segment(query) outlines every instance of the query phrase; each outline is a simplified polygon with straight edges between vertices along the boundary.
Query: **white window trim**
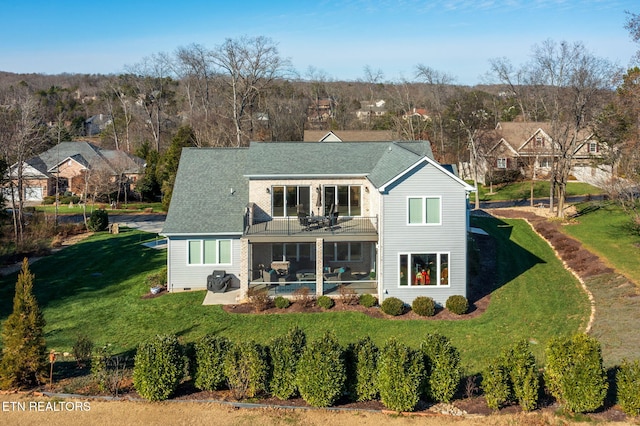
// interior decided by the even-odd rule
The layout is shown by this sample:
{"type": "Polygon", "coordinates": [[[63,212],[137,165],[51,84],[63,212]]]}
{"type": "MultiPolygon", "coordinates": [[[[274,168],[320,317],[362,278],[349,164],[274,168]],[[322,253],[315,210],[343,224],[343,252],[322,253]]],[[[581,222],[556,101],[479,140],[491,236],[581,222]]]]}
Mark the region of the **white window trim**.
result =
{"type": "Polygon", "coordinates": [[[405,203],[406,211],[406,224],[409,226],[442,226],[442,196],[438,195],[432,196],[408,196],[405,203]],[[410,223],[409,212],[409,199],[423,199],[423,205],[425,209],[423,213],[422,222],[420,223],[410,223]],[[439,223],[426,223],[426,199],[439,199],[439,223]]]}
{"type": "Polygon", "coordinates": [[[507,158],[498,158],[497,161],[497,168],[500,169],[506,169],[507,167],[507,158]]]}
{"type": "Polygon", "coordinates": [[[451,252],[402,252],[398,253],[397,262],[398,277],[397,282],[397,287],[400,289],[434,289],[447,288],[451,287],[451,252]],[[408,262],[413,254],[435,254],[437,257],[437,266],[436,275],[441,277],[441,272],[440,268],[441,262],[440,260],[442,255],[448,255],[448,267],[449,271],[448,278],[448,284],[445,285],[438,283],[434,285],[411,285],[411,275],[407,277],[407,285],[401,285],[400,268],[400,258],[404,255],[408,256],[408,262]]]}
{"type": "Polygon", "coordinates": [[[205,239],[191,239],[187,240],[186,245],[186,265],[189,267],[195,266],[196,267],[202,266],[221,265],[229,266],[232,265],[233,259],[233,239],[223,238],[225,239],[207,239],[207,241],[217,241],[217,260],[219,260],[220,252],[220,241],[229,241],[230,245],[230,253],[231,261],[228,263],[204,263],[204,243],[205,239]],[[200,258],[201,263],[190,263],[190,242],[200,242],[200,258]]]}

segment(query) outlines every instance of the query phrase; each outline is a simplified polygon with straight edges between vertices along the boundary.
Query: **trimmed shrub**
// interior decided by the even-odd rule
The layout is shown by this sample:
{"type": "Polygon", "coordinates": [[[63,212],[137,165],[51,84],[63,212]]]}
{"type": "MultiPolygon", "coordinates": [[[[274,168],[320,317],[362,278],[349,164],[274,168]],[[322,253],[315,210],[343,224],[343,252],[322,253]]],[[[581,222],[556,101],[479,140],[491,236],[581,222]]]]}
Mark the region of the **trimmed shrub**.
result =
{"type": "Polygon", "coordinates": [[[501,406],[510,399],[511,392],[509,382],[509,375],[501,359],[499,359],[489,363],[482,373],[482,382],[481,387],[483,391],[488,407],[494,410],[498,410],[501,406]]]}
{"type": "Polygon", "coordinates": [[[424,296],[419,296],[414,299],[412,306],[412,310],[417,314],[421,316],[431,316],[435,315],[435,311],[436,307],[435,302],[432,298],[424,296]]]}
{"type": "Polygon", "coordinates": [[[346,378],[346,372],[342,349],[338,343],[334,333],[326,332],[323,337],[310,343],[305,347],[298,363],[296,381],[300,395],[309,404],[316,407],[329,407],[342,395],[346,378]]]}
{"type": "Polygon", "coordinates": [[[425,339],[421,344],[421,350],[425,358],[425,367],[426,377],[424,389],[427,397],[432,400],[438,402],[450,402],[453,398],[459,387],[462,376],[462,369],[460,363],[460,354],[456,347],[453,346],[448,338],[440,334],[434,333],[426,335],[425,339]]]}
{"type": "Polygon", "coordinates": [[[551,394],[570,412],[588,412],[596,410],[603,405],[607,393],[608,385],[603,364],[600,343],[595,339],[583,333],[567,338],[553,338],[546,347],[547,366],[544,375],[546,384],[551,394]]]}
{"type": "Polygon", "coordinates": [[[376,305],[378,301],[376,297],[375,296],[371,294],[366,293],[359,296],[359,304],[367,308],[368,308],[372,307],[376,305]]]}
{"type": "Polygon", "coordinates": [[[291,302],[289,299],[282,296],[277,296],[274,300],[274,305],[279,309],[284,309],[288,308],[291,304],[291,302]]]}
{"type": "Polygon", "coordinates": [[[227,353],[232,343],[227,338],[210,334],[202,337],[195,345],[195,362],[196,366],[195,377],[195,385],[198,389],[205,390],[214,390],[221,389],[226,382],[226,377],[224,373],[224,361],[227,353]]]}
{"type": "Polygon", "coordinates": [[[296,301],[302,306],[306,308],[313,306],[315,299],[315,295],[311,293],[310,287],[302,286],[295,290],[294,289],[293,295],[296,301]]]}
{"type": "Polygon", "coordinates": [[[109,219],[107,210],[102,209],[98,209],[93,211],[90,217],[87,222],[87,226],[88,230],[95,232],[99,232],[107,230],[109,223],[109,219]]]}
{"type": "Polygon", "coordinates": [[[468,312],[469,307],[468,300],[464,296],[458,295],[451,295],[447,300],[445,305],[448,310],[453,313],[458,315],[462,315],[468,312]]]}
{"type": "Polygon", "coordinates": [[[389,409],[396,411],[413,411],[419,402],[424,368],[421,354],[391,337],[385,344],[381,350],[378,360],[378,371],[377,382],[382,403],[389,409]]]}
{"type": "Polygon", "coordinates": [[[335,304],[334,300],[328,296],[324,295],[321,296],[316,300],[317,305],[325,309],[329,309],[333,307],[335,304]]]}
{"type": "Polygon", "coordinates": [[[227,352],[223,363],[224,373],[227,379],[228,386],[233,393],[236,399],[242,399],[246,397],[254,397],[267,390],[267,385],[269,370],[267,355],[265,348],[253,341],[234,342],[227,352]]]}
{"type": "Polygon", "coordinates": [[[294,327],[285,335],[274,339],[270,345],[270,351],[272,367],[272,377],[270,385],[272,395],[282,400],[288,399],[294,396],[297,392],[296,379],[297,366],[306,343],[306,335],[300,328],[294,327]]]}
{"type": "Polygon", "coordinates": [[[136,352],[133,376],[133,381],[136,391],[144,398],[151,401],[167,400],[174,393],[184,374],[184,359],[182,355],[182,349],[175,335],[160,335],[140,345],[136,352]]]}
{"type": "Polygon", "coordinates": [[[378,348],[373,342],[369,336],[367,336],[357,342],[353,349],[355,361],[355,378],[354,382],[355,399],[358,401],[364,401],[375,400],[378,396],[377,376],[378,372],[377,368],[379,352],[378,348]]]}
{"type": "Polygon", "coordinates": [[[632,363],[624,359],[616,374],[617,394],[617,402],[626,414],[632,416],[636,416],[640,415],[640,362],[637,360],[632,363]]]}
{"type": "Polygon", "coordinates": [[[91,360],[93,348],[94,345],[92,340],[84,334],[79,334],[77,337],[72,349],[73,356],[76,360],[78,367],[81,368],[85,367],[90,360],[91,360]]]}
{"type": "Polygon", "coordinates": [[[404,311],[404,302],[396,297],[389,297],[384,300],[381,305],[382,311],[387,314],[392,316],[396,316],[401,315],[404,311]]]}
{"type": "Polygon", "coordinates": [[[525,411],[531,411],[537,406],[540,385],[539,382],[539,377],[534,356],[525,340],[521,340],[508,349],[503,356],[504,363],[509,374],[510,384],[513,395],[521,407],[525,411]]]}
{"type": "Polygon", "coordinates": [[[340,299],[341,303],[345,305],[357,305],[359,301],[359,296],[355,290],[345,285],[340,285],[338,291],[339,289],[340,299]]]}

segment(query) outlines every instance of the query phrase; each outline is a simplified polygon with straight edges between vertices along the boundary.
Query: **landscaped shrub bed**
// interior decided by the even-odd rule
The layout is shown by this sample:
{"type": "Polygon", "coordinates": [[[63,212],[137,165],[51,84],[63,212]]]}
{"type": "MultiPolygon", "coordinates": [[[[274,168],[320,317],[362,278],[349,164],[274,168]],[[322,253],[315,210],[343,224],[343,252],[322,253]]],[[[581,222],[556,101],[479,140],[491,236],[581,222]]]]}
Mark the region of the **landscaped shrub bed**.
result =
{"type": "Polygon", "coordinates": [[[400,315],[404,313],[404,302],[396,297],[389,297],[384,300],[381,305],[382,311],[388,315],[395,316],[400,315]]]}
{"type": "Polygon", "coordinates": [[[435,301],[431,298],[426,296],[419,296],[414,299],[412,306],[412,310],[417,314],[421,316],[431,316],[435,315],[436,309],[435,301]]]}
{"type": "MultiPolygon", "coordinates": [[[[174,394],[180,382],[188,379],[186,365],[196,365],[190,375],[198,389],[230,389],[237,399],[274,397],[284,400],[300,395],[310,406],[329,407],[337,402],[378,400],[389,409],[397,411],[413,411],[421,402],[450,402],[464,391],[459,388],[463,378],[459,352],[446,336],[435,333],[426,334],[417,350],[392,337],[379,349],[368,336],[342,348],[333,332],[328,332],[307,344],[305,332],[296,326],[284,335],[276,338],[265,346],[251,341],[233,342],[217,335],[207,335],[197,342],[193,351],[186,350],[174,336],[159,336],[139,346],[135,359],[133,378],[136,390],[144,398],[153,401],[168,399],[174,394]]],[[[546,347],[548,365],[542,376],[527,341],[521,340],[501,352],[482,372],[481,388],[488,406],[496,410],[507,405],[519,404],[523,411],[536,409],[541,389],[548,389],[564,410],[572,412],[593,412],[603,407],[608,387],[598,341],[582,333],[570,337],[552,339],[546,347]]],[[[615,379],[616,398],[624,412],[632,417],[640,413],[640,395],[637,384],[640,379],[640,363],[624,361],[617,371],[615,379]]]]}

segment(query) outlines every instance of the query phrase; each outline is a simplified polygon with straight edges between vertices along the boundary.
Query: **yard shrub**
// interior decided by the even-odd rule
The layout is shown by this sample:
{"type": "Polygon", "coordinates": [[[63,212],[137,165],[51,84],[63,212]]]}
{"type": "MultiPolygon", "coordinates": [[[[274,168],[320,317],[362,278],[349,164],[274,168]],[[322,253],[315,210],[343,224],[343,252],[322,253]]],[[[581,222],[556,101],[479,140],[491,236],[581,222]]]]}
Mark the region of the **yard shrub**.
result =
{"type": "Polygon", "coordinates": [[[371,294],[366,293],[359,296],[359,304],[367,308],[369,308],[375,306],[378,302],[376,297],[375,296],[371,294]]]}
{"type": "Polygon", "coordinates": [[[636,416],[640,415],[640,363],[637,359],[634,363],[624,359],[616,374],[617,394],[617,402],[626,414],[632,416],[636,416]]]}
{"type": "Polygon", "coordinates": [[[91,374],[101,392],[107,392],[117,397],[123,384],[123,380],[128,370],[128,357],[117,355],[112,355],[110,343],[98,348],[94,357],[91,363],[91,374]]]}
{"type": "Polygon", "coordinates": [[[315,296],[311,292],[309,288],[305,286],[301,286],[301,287],[293,291],[293,295],[296,301],[306,308],[313,306],[315,300],[315,296]]]}
{"type": "Polygon", "coordinates": [[[302,330],[296,326],[290,330],[286,335],[275,338],[270,345],[270,350],[272,369],[272,377],[270,385],[272,395],[282,400],[286,400],[294,396],[297,392],[296,379],[297,366],[303,351],[306,344],[306,335],[302,330]]]}
{"type": "Polygon", "coordinates": [[[370,337],[366,336],[357,342],[353,348],[354,362],[354,383],[355,399],[358,401],[364,401],[375,400],[378,395],[377,377],[378,371],[377,369],[378,363],[379,350],[370,337]]]}
{"type": "Polygon", "coordinates": [[[421,354],[392,338],[385,343],[380,352],[378,360],[378,371],[377,382],[382,403],[390,410],[399,411],[413,411],[419,402],[424,370],[424,366],[421,354]]]}
{"type": "Polygon", "coordinates": [[[151,401],[166,400],[174,393],[184,374],[184,360],[181,347],[175,335],[160,335],[138,346],[136,353],[133,376],[133,381],[136,391],[144,398],[151,401]]]}
{"type": "Polygon", "coordinates": [[[603,405],[608,387],[605,370],[604,371],[600,343],[595,339],[583,333],[567,338],[555,338],[549,341],[545,351],[547,360],[547,364],[544,376],[546,385],[553,396],[570,412],[588,412],[596,410],[603,405]]]}
{"type": "Polygon", "coordinates": [[[317,305],[325,309],[328,309],[332,308],[335,304],[334,300],[328,296],[324,295],[321,296],[317,298],[317,305]]]}
{"type": "Polygon", "coordinates": [[[274,305],[279,309],[284,309],[288,308],[291,304],[290,300],[289,299],[282,296],[277,296],[274,300],[274,305]]]}
{"type": "Polygon", "coordinates": [[[204,336],[196,342],[195,349],[195,385],[198,389],[205,390],[216,390],[222,388],[226,381],[226,377],[224,373],[224,361],[228,351],[231,346],[231,342],[225,337],[209,334],[204,336]]]}
{"type": "Polygon", "coordinates": [[[266,348],[249,339],[248,341],[237,342],[233,343],[227,352],[224,361],[224,371],[228,384],[236,399],[242,399],[246,397],[254,397],[268,389],[268,383],[269,368],[266,348]]]}
{"type": "Polygon", "coordinates": [[[424,296],[419,296],[414,299],[412,306],[412,310],[417,314],[421,316],[431,316],[435,315],[435,311],[436,307],[435,302],[432,298],[424,296]]]}
{"type": "Polygon", "coordinates": [[[340,299],[342,304],[347,305],[357,305],[359,301],[359,296],[355,290],[345,285],[340,285],[339,288],[340,299]]]}
{"type": "Polygon", "coordinates": [[[404,311],[404,302],[396,297],[389,297],[384,300],[381,305],[382,311],[387,314],[392,316],[396,316],[401,315],[404,311]]]}
{"type": "Polygon", "coordinates": [[[468,312],[469,307],[468,300],[464,296],[458,295],[451,295],[447,300],[445,305],[448,310],[453,313],[458,315],[462,315],[468,312]]]}
{"type": "Polygon", "coordinates": [[[460,362],[460,355],[458,349],[452,345],[449,339],[443,335],[436,333],[431,333],[426,335],[425,339],[421,344],[421,351],[424,356],[425,362],[425,377],[424,390],[427,397],[433,401],[440,402],[450,402],[453,398],[459,387],[462,376],[462,370],[460,362]]]}
{"type": "Polygon", "coordinates": [[[320,339],[313,341],[304,348],[297,367],[296,382],[301,396],[309,404],[316,407],[329,407],[342,395],[346,378],[346,370],[343,355],[343,350],[339,344],[334,333],[326,332],[320,339]]]}
{"type": "Polygon", "coordinates": [[[249,303],[253,308],[255,312],[260,312],[269,308],[271,301],[266,288],[258,288],[252,287],[248,289],[248,299],[249,303]]]}
{"type": "Polygon", "coordinates": [[[535,409],[538,401],[540,383],[534,355],[533,355],[526,340],[521,340],[506,350],[503,356],[504,363],[507,369],[510,381],[511,390],[513,395],[523,410],[528,411],[535,409]]]}
{"type": "Polygon", "coordinates": [[[87,228],[91,231],[95,232],[99,232],[107,230],[109,223],[109,219],[107,210],[102,209],[98,209],[93,211],[89,218],[87,222],[87,228]]]}
{"type": "Polygon", "coordinates": [[[88,336],[84,334],[79,334],[77,337],[72,349],[72,353],[76,361],[79,368],[84,368],[91,359],[94,343],[88,336]]]}
{"type": "Polygon", "coordinates": [[[510,399],[511,391],[509,383],[509,374],[501,359],[497,359],[488,364],[482,373],[482,381],[481,385],[485,398],[488,407],[494,410],[498,410],[502,405],[510,399]]]}

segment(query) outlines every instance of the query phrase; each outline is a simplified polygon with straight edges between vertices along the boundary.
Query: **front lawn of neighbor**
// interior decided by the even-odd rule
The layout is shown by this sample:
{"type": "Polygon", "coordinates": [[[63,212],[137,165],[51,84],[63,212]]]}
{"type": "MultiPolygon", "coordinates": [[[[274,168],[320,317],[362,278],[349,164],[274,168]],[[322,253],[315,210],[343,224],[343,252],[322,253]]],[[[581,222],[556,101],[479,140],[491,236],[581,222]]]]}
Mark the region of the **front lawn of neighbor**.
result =
{"type": "MultiPolygon", "coordinates": [[[[498,185],[493,185],[493,193],[489,193],[491,189],[489,185],[479,186],[478,190],[481,201],[498,201],[521,200],[528,200],[530,197],[530,181],[524,181],[498,185]]],[[[568,181],[566,191],[568,197],[572,196],[589,195],[599,195],[603,193],[602,189],[582,182],[568,181]]],[[[536,181],[534,185],[534,198],[549,198],[549,181],[536,181]]]]}
{"type": "MultiPolygon", "coordinates": [[[[473,224],[495,235],[500,272],[493,279],[494,290],[488,310],[477,318],[452,321],[375,319],[360,313],[350,312],[329,312],[313,314],[228,314],[219,306],[202,306],[204,291],[169,294],[149,299],[140,298],[149,291],[144,277],[164,267],[166,260],[166,252],[143,247],[142,242],[154,239],[155,235],[124,228],[119,235],[100,233],[33,264],[31,269],[35,276],[35,292],[47,320],[46,332],[47,345],[58,352],[70,351],[78,335],[84,332],[98,345],[111,344],[115,353],[133,350],[142,341],[159,333],[175,333],[186,341],[192,341],[207,333],[218,333],[233,339],[252,339],[264,343],[297,325],[304,329],[310,339],[319,338],[325,329],[333,329],[343,345],[369,334],[379,345],[393,336],[412,346],[417,347],[425,333],[437,331],[451,338],[455,346],[460,349],[464,365],[468,373],[476,373],[504,347],[519,339],[527,339],[540,362],[545,344],[552,337],[571,334],[584,328],[589,314],[588,300],[573,276],[565,270],[546,242],[537,237],[524,221],[474,217],[473,224]]],[[[16,274],[0,279],[0,319],[5,320],[12,308],[12,299],[16,274]]]]}

